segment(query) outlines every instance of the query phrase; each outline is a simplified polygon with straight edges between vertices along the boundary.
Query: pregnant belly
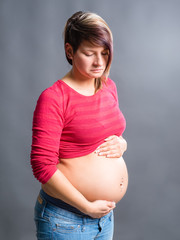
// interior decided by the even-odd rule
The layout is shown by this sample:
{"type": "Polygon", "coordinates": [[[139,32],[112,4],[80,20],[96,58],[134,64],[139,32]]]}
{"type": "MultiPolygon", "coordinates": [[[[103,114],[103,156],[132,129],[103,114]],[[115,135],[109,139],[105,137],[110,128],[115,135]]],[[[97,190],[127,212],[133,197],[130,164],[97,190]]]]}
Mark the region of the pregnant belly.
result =
{"type": "Polygon", "coordinates": [[[59,169],[67,178],[74,186],[77,190],[81,192],[89,201],[100,200],[109,200],[117,202],[120,201],[126,192],[128,184],[128,175],[126,165],[123,158],[111,158],[101,157],[94,153],[85,156],[71,159],[61,159],[59,164],[57,166],[59,169]]]}

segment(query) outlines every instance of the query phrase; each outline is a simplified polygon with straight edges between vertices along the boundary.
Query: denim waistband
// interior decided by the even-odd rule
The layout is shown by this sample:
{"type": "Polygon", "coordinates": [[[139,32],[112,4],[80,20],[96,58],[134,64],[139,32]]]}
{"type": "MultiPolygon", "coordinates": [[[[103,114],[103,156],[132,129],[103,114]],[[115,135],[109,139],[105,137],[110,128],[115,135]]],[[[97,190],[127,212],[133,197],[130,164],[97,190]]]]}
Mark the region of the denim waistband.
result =
{"type": "Polygon", "coordinates": [[[59,199],[53,197],[49,195],[41,189],[40,192],[41,197],[45,199],[48,203],[55,205],[55,206],[66,210],[77,214],[83,216],[88,216],[89,218],[89,216],[85,214],[76,208],[70,205],[59,199]]]}

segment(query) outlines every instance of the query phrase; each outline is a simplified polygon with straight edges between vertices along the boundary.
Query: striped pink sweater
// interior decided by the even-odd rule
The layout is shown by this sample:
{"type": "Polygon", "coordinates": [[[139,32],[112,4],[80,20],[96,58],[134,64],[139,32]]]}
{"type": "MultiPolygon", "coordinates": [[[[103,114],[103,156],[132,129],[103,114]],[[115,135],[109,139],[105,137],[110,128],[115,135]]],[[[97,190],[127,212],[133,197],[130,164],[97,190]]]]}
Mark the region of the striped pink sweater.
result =
{"type": "Polygon", "coordinates": [[[60,158],[72,158],[86,155],[94,151],[100,144],[104,142],[104,139],[111,135],[121,136],[125,128],[126,123],[124,117],[119,108],[116,86],[114,82],[110,79],[108,79],[101,89],[95,94],[91,96],[85,96],[77,92],[61,80],[56,81],[53,85],[42,92],[39,98],[34,112],[33,121],[32,150],[31,148],[31,163],[34,175],[42,184],[46,183],[51,177],[57,169],[56,165],[58,164],[60,158]]]}

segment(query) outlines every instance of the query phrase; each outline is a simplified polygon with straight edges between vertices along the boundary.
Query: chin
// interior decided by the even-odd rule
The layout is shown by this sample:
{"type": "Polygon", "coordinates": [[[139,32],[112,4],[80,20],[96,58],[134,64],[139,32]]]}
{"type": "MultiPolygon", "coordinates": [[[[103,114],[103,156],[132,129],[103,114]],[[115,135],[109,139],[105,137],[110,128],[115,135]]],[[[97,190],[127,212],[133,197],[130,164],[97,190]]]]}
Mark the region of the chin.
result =
{"type": "Polygon", "coordinates": [[[88,76],[92,77],[90,78],[98,78],[102,77],[102,73],[94,73],[88,76]]]}

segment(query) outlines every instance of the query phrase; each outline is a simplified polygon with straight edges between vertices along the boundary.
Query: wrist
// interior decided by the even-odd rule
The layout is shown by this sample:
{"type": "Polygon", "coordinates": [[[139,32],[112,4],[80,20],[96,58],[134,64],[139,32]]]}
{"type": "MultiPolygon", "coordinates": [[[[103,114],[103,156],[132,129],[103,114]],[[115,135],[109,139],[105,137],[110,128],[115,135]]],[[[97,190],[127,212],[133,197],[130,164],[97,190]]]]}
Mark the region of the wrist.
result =
{"type": "Polygon", "coordinates": [[[87,214],[88,215],[91,211],[91,202],[86,199],[84,199],[83,203],[79,206],[78,207],[79,210],[85,214],[87,214]]]}
{"type": "Polygon", "coordinates": [[[121,148],[123,153],[127,150],[127,141],[121,136],[119,136],[120,144],[121,144],[121,148]]]}

